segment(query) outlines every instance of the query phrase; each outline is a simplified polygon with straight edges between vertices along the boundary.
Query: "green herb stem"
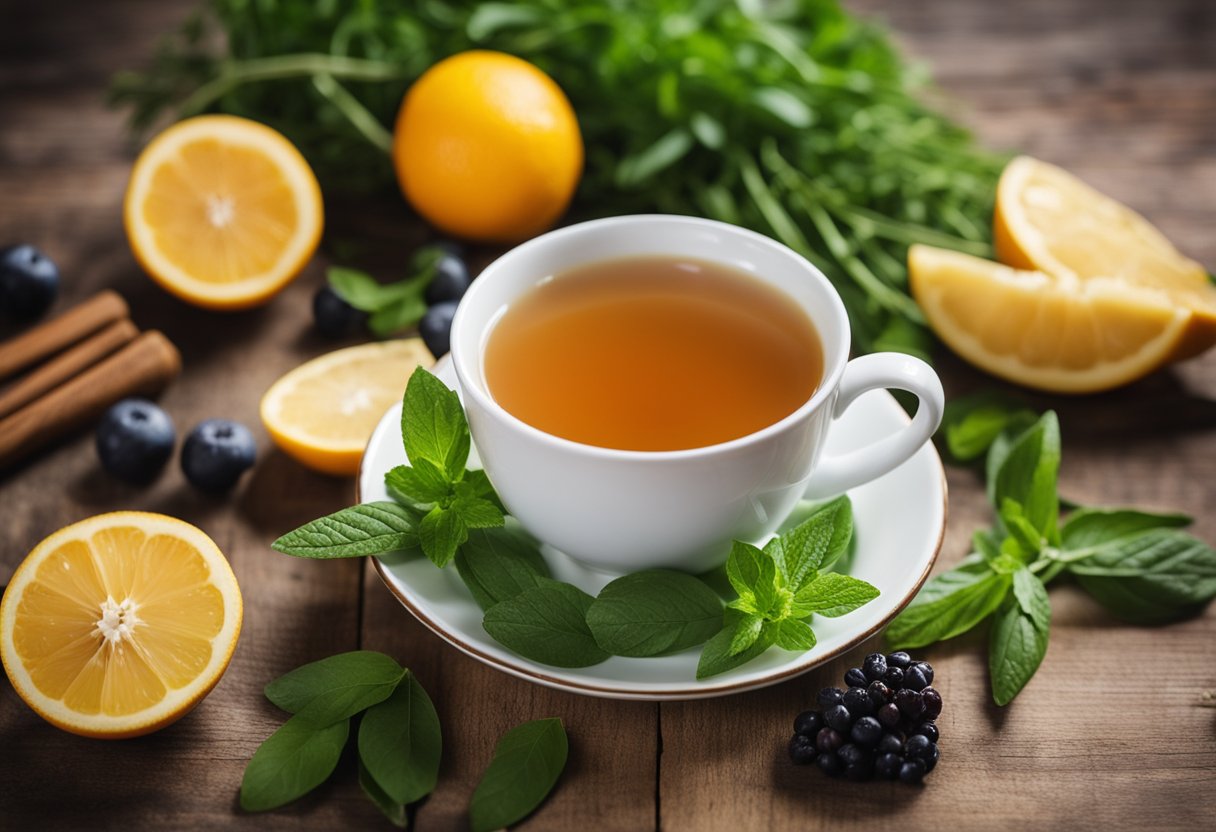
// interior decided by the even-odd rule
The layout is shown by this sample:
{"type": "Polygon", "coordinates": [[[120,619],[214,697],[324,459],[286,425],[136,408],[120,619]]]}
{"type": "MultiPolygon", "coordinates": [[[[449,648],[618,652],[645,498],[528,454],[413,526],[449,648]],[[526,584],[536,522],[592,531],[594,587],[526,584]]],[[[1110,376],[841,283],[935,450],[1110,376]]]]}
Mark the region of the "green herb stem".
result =
{"type": "Polygon", "coordinates": [[[313,85],[340,113],[344,114],[360,134],[367,138],[368,142],[386,154],[392,154],[393,137],[366,108],[328,73],[318,73],[311,78],[313,85]]]}

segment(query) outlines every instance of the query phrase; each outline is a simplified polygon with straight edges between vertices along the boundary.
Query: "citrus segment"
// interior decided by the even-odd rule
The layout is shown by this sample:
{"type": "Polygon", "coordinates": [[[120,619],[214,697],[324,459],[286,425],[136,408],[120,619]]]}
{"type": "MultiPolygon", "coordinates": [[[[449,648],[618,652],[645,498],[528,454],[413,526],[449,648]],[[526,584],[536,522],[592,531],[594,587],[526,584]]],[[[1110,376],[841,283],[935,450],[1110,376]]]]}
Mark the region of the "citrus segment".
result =
{"type": "Polygon", "coordinates": [[[168,516],[136,512],[118,512],[93,517],[58,531],[36,546],[15,572],[0,605],[0,659],[18,695],[38,713],[60,728],[90,737],[114,738],[141,735],[168,724],[186,714],[220,679],[236,645],[242,618],[242,600],[234,574],[215,544],[197,528],[168,516]]]}
{"type": "Polygon", "coordinates": [[[1216,343],[1216,290],[1202,266],[1179,252],[1153,225],[1128,207],[1108,197],[1059,167],[1028,157],[1018,157],[1006,167],[999,182],[994,220],[994,238],[998,258],[1008,265],[1024,269],[1040,270],[1061,279],[1087,280],[1096,277],[1167,293],[1174,303],[1194,313],[1170,360],[1191,357],[1216,343]]]}
{"type": "Polygon", "coordinates": [[[323,211],[319,186],[305,159],[285,137],[262,124],[238,117],[214,115],[188,119],[165,130],[152,141],[136,161],[126,195],[124,216],[130,247],[146,271],[167,290],[189,302],[211,309],[239,309],[265,302],[295,277],[310,258],[320,238],[323,211]]]}
{"type": "Polygon", "coordinates": [[[387,410],[402,397],[410,375],[417,366],[431,366],[433,358],[420,339],[413,338],[386,342],[366,344],[335,351],[308,362],[283,376],[264,394],[260,408],[261,418],[276,445],[303,465],[323,473],[344,476],[356,474],[364,450],[376,425],[387,410]]]}
{"type": "Polygon", "coordinates": [[[453,55],[429,68],[406,93],[394,130],[393,158],[398,180],[407,199],[426,220],[450,234],[488,242],[517,242],[548,229],[564,212],[578,183],[583,164],[583,146],[575,114],[566,96],[551,78],[529,62],[500,52],[476,50],[453,55]]]}
{"type": "Polygon", "coordinates": [[[1094,278],[1084,282],[1039,271],[1022,271],[968,255],[916,244],[909,251],[910,289],[936,334],[954,351],[973,364],[1003,378],[1038,389],[1069,393],[1093,392],[1119,386],[1147,374],[1167,361],[1184,333],[1191,313],[1172,304],[1167,296],[1108,279],[1094,278]]]}

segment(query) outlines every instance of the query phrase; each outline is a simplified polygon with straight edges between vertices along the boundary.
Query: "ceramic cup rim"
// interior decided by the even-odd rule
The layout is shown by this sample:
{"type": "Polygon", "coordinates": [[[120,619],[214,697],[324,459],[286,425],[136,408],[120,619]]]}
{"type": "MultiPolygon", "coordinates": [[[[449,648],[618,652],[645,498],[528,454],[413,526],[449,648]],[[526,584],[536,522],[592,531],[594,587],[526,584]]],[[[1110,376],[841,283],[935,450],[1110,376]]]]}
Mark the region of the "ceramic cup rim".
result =
{"type": "MultiPolygon", "coordinates": [[[[833,397],[848,362],[851,333],[849,319],[838,291],[815,265],[789,247],[769,237],[736,225],[692,216],[660,214],[636,214],[590,220],[552,230],[516,246],[497,258],[478,275],[458,305],[451,329],[451,357],[462,393],[472,398],[481,409],[512,428],[554,449],[590,458],[609,460],[657,462],[685,460],[730,453],[758,444],[785,431],[803,420],[833,397]],[[544,431],[513,415],[494,400],[480,384],[473,382],[473,367],[481,368],[484,362],[485,339],[477,338],[478,348],[472,358],[457,348],[481,297],[489,291],[486,287],[501,273],[511,271],[514,259],[572,237],[591,234],[616,233],[636,225],[648,226],[663,225],[709,230],[770,250],[820,284],[829,300],[828,309],[812,309],[792,298],[814,324],[825,314],[835,316],[839,336],[835,344],[823,343],[823,327],[815,326],[826,358],[831,355],[831,363],[813,394],[795,410],[778,421],[743,436],[715,444],[678,450],[650,451],[607,448],[574,441],[544,431]]],[[[732,266],[711,253],[699,259],[732,266]]],[[[528,288],[534,288],[546,275],[538,275],[528,288]]]]}

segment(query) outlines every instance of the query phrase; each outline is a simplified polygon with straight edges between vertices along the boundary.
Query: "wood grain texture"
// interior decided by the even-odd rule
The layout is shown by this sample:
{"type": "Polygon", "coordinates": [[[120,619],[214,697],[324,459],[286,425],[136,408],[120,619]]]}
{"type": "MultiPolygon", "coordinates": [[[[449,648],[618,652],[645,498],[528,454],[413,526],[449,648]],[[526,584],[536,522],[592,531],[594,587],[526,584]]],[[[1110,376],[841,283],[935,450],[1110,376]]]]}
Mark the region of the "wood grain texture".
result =
{"type": "MultiPolygon", "coordinates": [[[[524,827],[687,830],[937,828],[1207,829],[1216,813],[1216,716],[1198,704],[1203,690],[1216,688],[1216,614],[1159,629],[1124,627],[1071,587],[1052,588],[1055,623],[1044,667],[1010,708],[990,706],[983,639],[974,635],[926,650],[944,694],[943,761],[924,789],[839,783],[787,763],[784,748],[794,716],[869,648],[777,688],[717,700],[674,704],[616,703],[553,692],[488,669],[445,645],[400,609],[373,572],[354,562],[303,562],[272,553],[267,544],[285,530],[352,501],[352,484],[308,472],[273,449],[257,418],[258,397],[284,371],[335,346],[309,334],[309,298],[322,281],[323,257],[268,308],[226,315],[198,311],[166,295],[141,274],[125,244],[119,208],[134,150],[100,97],[110,71],[138,62],[195,1],[114,0],[103,4],[7,4],[0,29],[0,190],[0,242],[33,241],[58,261],[65,279],[57,312],[106,287],[126,297],[136,325],[163,329],[183,353],[185,373],[160,399],[183,434],[204,418],[229,416],[253,428],[259,444],[260,464],[229,497],[214,500],[190,490],[174,461],[151,489],[130,489],[100,474],[90,436],[80,435],[0,478],[0,585],[37,540],[82,516],[120,508],[165,511],[201,526],[231,559],[246,599],[245,629],[228,674],[195,712],[157,735],[112,744],[80,739],[46,726],[0,680],[0,829],[319,829],[386,827],[359,790],[350,758],[319,792],[281,811],[249,817],[235,807],[241,772],[254,749],[284,718],[260,693],[265,683],[298,664],[357,647],[384,650],[414,668],[438,707],[446,739],[440,787],[416,812],[418,830],[463,828],[468,798],[500,734],[524,719],[559,715],[571,738],[571,761],[557,792],[524,827]]],[[[856,0],[849,5],[887,20],[907,49],[936,73],[943,100],[995,148],[1022,150],[1065,166],[1143,212],[1193,257],[1216,265],[1216,51],[1216,10],[1206,0],[1025,0],[1000,5],[961,0],[856,0]]],[[[1196,534],[1216,542],[1216,358],[1213,354],[1111,394],[1081,399],[1030,397],[1034,406],[1059,408],[1064,430],[1063,492],[1081,502],[1179,509],[1197,516],[1196,534]]],[[[372,231],[395,268],[426,233],[395,200],[374,209],[328,205],[331,231],[372,231]]],[[[979,478],[969,470],[950,469],[950,524],[939,567],[961,559],[973,529],[990,521],[979,478]]],[[[993,384],[944,354],[937,361],[952,395],[993,384]]]]}

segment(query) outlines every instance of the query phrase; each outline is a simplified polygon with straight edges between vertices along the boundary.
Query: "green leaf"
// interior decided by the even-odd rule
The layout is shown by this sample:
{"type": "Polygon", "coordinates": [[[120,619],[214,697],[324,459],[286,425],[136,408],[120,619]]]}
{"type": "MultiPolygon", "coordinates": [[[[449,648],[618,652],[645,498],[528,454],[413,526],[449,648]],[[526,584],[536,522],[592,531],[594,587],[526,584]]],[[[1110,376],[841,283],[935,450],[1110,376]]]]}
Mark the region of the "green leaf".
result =
{"type": "Polygon", "coordinates": [[[1129,509],[1107,508],[1082,508],[1069,515],[1061,527],[1061,538],[1063,547],[1068,550],[1082,549],[1097,546],[1153,529],[1183,527],[1192,524],[1192,518],[1186,515],[1174,513],[1152,513],[1129,509]]]}
{"type": "Polygon", "coordinates": [[[470,530],[468,539],[460,548],[455,558],[458,573],[480,607],[486,610],[527,590],[537,586],[550,575],[547,565],[536,544],[521,530],[515,527],[494,528],[470,530]]]}
{"type": "Polygon", "coordinates": [[[775,642],[776,646],[782,649],[790,651],[805,652],[813,648],[816,643],[816,637],[810,626],[804,621],[792,618],[787,618],[777,623],[778,629],[775,642]]]}
{"type": "Polygon", "coordinates": [[[762,564],[768,557],[763,551],[752,545],[737,540],[732,542],[732,548],[726,564],[726,574],[731,585],[742,598],[745,594],[754,597],[755,587],[760,581],[762,564]]]}
{"type": "Polygon", "coordinates": [[[449,508],[458,515],[467,529],[482,529],[504,526],[504,513],[491,501],[480,497],[470,496],[458,496],[451,504],[449,508]]]}
{"type": "Polygon", "coordinates": [[[807,103],[787,89],[776,87],[761,87],[753,91],[751,95],[753,101],[762,109],[794,128],[803,129],[810,126],[813,120],[812,111],[807,103]]]}
{"type": "Polygon", "coordinates": [[[1008,704],[1022,689],[1034,674],[1045,656],[1049,638],[1051,615],[1050,603],[1045,585],[1025,567],[1013,574],[1013,592],[1003,603],[996,615],[990,635],[989,666],[994,701],[1001,706],[1008,704]]]}
{"type": "Polygon", "coordinates": [[[837,573],[822,573],[795,594],[790,613],[791,618],[799,619],[814,614],[830,618],[839,617],[853,611],[879,596],[879,590],[865,581],[837,573]]]}
{"type": "Polygon", "coordinates": [[[1021,505],[1007,498],[1000,508],[1000,517],[1003,525],[1010,537],[1016,544],[1016,553],[1008,553],[1006,545],[1002,544],[1002,553],[1016,554],[1022,563],[1029,561],[1043,549],[1046,543],[1039,531],[1029,522],[1021,505]]]}
{"type": "Polygon", "coordinates": [[[479,469],[466,470],[461,481],[456,484],[456,493],[461,496],[465,495],[479,497],[488,500],[496,506],[502,513],[507,514],[506,510],[484,471],[479,469]]]}
{"type": "Polygon", "coordinates": [[[734,656],[744,652],[756,643],[766,622],[762,615],[756,614],[751,614],[737,622],[729,647],[729,655],[734,656]]]}
{"type": "Polygon", "coordinates": [[[763,653],[775,643],[778,629],[778,625],[767,623],[762,626],[758,637],[748,649],[736,654],[729,652],[739,625],[747,617],[733,611],[727,611],[723,628],[705,644],[700,655],[696,675],[697,680],[709,678],[734,669],[750,661],[763,653]]]}
{"type": "Polygon", "coordinates": [[[434,707],[426,692],[413,674],[407,672],[407,676],[387,699],[369,708],[362,718],[358,734],[358,749],[361,762],[386,795],[397,804],[410,804],[430,793],[436,785],[442,749],[441,727],[434,707]]]}
{"type": "Polygon", "coordinates": [[[451,487],[442,471],[427,459],[422,459],[414,466],[398,465],[385,474],[386,487],[395,499],[416,506],[422,506],[436,503],[450,495],[451,487]]]}
{"type": "Polygon", "coordinates": [[[1118,538],[1098,546],[1092,555],[1068,565],[1080,585],[1116,616],[1134,623],[1160,623],[1192,615],[1216,595],[1216,551],[1190,535],[1169,529],[1153,529],[1136,536],[1118,538]]]}
{"type": "Polygon", "coordinates": [[[614,655],[636,657],[654,656],[683,650],[704,643],[723,626],[723,605],[717,594],[701,581],[688,574],[667,570],[647,570],[621,577],[607,584],[592,603],[586,615],[587,624],[601,648],[614,655]]]}
{"type": "Polygon", "coordinates": [[[280,537],[271,544],[272,549],[292,556],[319,559],[354,557],[378,554],[407,548],[418,543],[417,512],[393,502],[375,502],[354,506],[315,520],[280,537]]]}
{"type": "Polygon", "coordinates": [[[932,578],[921,590],[911,604],[898,615],[887,628],[886,637],[891,646],[899,649],[920,647],[959,635],[971,629],[995,611],[1009,590],[1011,583],[1011,575],[995,573],[982,561],[978,564],[967,564],[932,578]]]}
{"type": "Polygon", "coordinates": [[[852,506],[848,496],[842,496],[818,506],[811,515],[797,526],[781,535],[781,559],[779,563],[787,587],[795,593],[816,576],[817,572],[827,570],[847,551],[853,532],[852,506]]]}
{"type": "Polygon", "coordinates": [[[686,155],[694,144],[691,134],[683,128],[676,128],[663,135],[642,151],[623,158],[617,166],[615,180],[617,187],[630,188],[640,184],[673,165],[686,155]]]}
{"type": "Polygon", "coordinates": [[[373,778],[361,761],[358,767],[358,779],[361,789],[368,798],[395,827],[403,829],[409,829],[408,807],[393,800],[373,778]]]}
{"type": "Polygon", "coordinates": [[[422,519],[418,527],[418,539],[424,554],[439,568],[445,567],[454,557],[458,548],[468,539],[468,529],[458,511],[434,506],[422,519]]]}
{"type": "Polygon", "coordinates": [[[375,651],[353,651],[336,655],[301,666],[271,682],[265,687],[265,695],[276,706],[305,720],[323,726],[343,720],[387,698],[406,673],[390,656],[375,651]]]}
{"type": "Polygon", "coordinates": [[[402,420],[402,435],[406,454],[412,464],[417,465],[419,460],[428,460],[444,473],[450,483],[454,483],[460,479],[465,467],[470,447],[470,436],[464,412],[457,394],[425,369],[418,367],[411,376],[403,399],[402,420]]]}
{"type": "Polygon", "coordinates": [[[1037,417],[1035,413],[1024,406],[1021,401],[1008,395],[991,391],[979,393],[954,399],[947,403],[943,416],[941,430],[945,436],[947,448],[956,460],[967,461],[977,458],[987,451],[1000,434],[1007,431],[1021,432],[1034,423],[1037,417]]]}
{"type": "Polygon", "coordinates": [[[383,306],[372,313],[368,320],[368,328],[377,338],[387,338],[415,326],[425,315],[428,307],[420,297],[405,296],[383,306]]]}
{"type": "Polygon", "coordinates": [[[1030,428],[1014,439],[1007,449],[999,449],[995,443],[990,453],[990,464],[993,450],[998,452],[999,461],[989,471],[989,494],[992,505],[998,508],[1008,499],[1022,505],[1027,521],[1050,542],[1058,538],[1057,522],[1059,507],[1057,488],[1057,480],[1061,454],[1058,420],[1054,411],[1048,411],[1030,428]]]}
{"type": "Polygon", "coordinates": [[[337,295],[349,305],[364,312],[373,313],[398,299],[400,293],[392,291],[390,287],[381,284],[364,271],[341,267],[331,267],[326,272],[328,285],[337,295]]]}
{"type": "Polygon", "coordinates": [[[568,757],[568,741],[560,719],[548,718],[525,723],[511,730],[498,741],[492,761],[477,786],[470,802],[469,813],[472,832],[489,832],[511,826],[531,814],[546,798],[563,772],[568,757]]]}
{"type": "Polygon", "coordinates": [[[719,149],[725,144],[726,132],[721,122],[706,113],[699,111],[692,114],[689,124],[691,131],[698,141],[710,149],[719,149]]]}
{"type": "Polygon", "coordinates": [[[343,720],[320,728],[298,715],[288,720],[257,749],[245,770],[240,789],[240,805],[246,811],[255,812],[273,809],[299,798],[325,781],[336,767],[349,733],[349,720],[343,720]]]}
{"type": "Polygon", "coordinates": [[[570,584],[545,580],[541,584],[493,606],[484,614],[483,627],[494,639],[522,656],[541,663],[561,667],[583,667],[601,663],[610,655],[599,647],[585,619],[593,598],[570,584]]]}
{"type": "Polygon", "coordinates": [[[513,3],[497,2],[481,2],[475,6],[466,24],[466,33],[473,42],[480,42],[498,33],[504,29],[540,24],[544,21],[545,11],[539,8],[517,5],[513,3]]]}

